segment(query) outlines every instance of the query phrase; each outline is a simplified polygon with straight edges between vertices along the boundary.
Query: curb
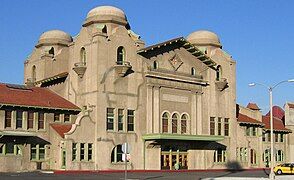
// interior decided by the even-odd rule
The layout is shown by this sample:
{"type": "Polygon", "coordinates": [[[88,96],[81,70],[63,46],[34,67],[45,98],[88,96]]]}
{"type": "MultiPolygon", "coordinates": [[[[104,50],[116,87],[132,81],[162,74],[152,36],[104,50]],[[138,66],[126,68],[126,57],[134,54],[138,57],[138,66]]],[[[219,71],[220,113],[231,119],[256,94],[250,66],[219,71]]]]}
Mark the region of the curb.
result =
{"type": "MultiPolygon", "coordinates": [[[[229,171],[233,172],[248,171],[256,171],[265,170],[269,170],[269,168],[253,168],[251,169],[232,170],[224,169],[210,169],[204,170],[200,169],[188,170],[127,170],[128,173],[171,173],[175,172],[176,173],[195,172],[225,172],[229,171]]],[[[54,170],[53,173],[56,174],[87,174],[110,173],[123,173],[126,171],[124,170],[114,170],[108,169],[110,170],[54,170]]]]}

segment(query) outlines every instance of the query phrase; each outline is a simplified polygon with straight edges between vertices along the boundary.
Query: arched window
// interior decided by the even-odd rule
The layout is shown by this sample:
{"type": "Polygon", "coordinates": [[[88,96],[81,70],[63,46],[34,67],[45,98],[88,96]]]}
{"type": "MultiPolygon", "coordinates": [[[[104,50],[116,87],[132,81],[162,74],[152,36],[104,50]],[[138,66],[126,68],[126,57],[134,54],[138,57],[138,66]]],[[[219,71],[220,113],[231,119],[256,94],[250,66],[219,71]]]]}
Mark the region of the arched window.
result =
{"type": "Polygon", "coordinates": [[[276,161],[279,162],[284,161],[284,157],[283,152],[282,150],[278,150],[276,154],[276,161]]]}
{"type": "Polygon", "coordinates": [[[169,115],[166,111],[162,116],[162,132],[164,133],[168,133],[168,125],[169,115]]]}
{"type": "Polygon", "coordinates": [[[102,33],[107,33],[107,26],[105,24],[102,30],[102,33]]]}
{"type": "Polygon", "coordinates": [[[216,79],[218,82],[221,78],[222,73],[222,69],[220,65],[218,67],[217,65],[216,74],[216,79]]]}
{"type": "Polygon", "coordinates": [[[36,80],[36,67],[35,64],[32,68],[32,72],[31,76],[32,78],[32,82],[35,82],[36,80]]]}
{"type": "Polygon", "coordinates": [[[179,118],[178,114],[174,113],[172,116],[172,133],[177,133],[177,123],[179,118]]]}
{"type": "Polygon", "coordinates": [[[181,134],[183,134],[187,133],[187,124],[188,116],[185,114],[183,114],[181,118],[181,134]]]}
{"type": "Polygon", "coordinates": [[[85,66],[86,64],[86,51],[84,47],[82,47],[80,51],[80,60],[85,66]]]}
{"type": "Polygon", "coordinates": [[[250,160],[251,164],[256,164],[256,151],[253,149],[251,149],[250,152],[250,160]]]}
{"type": "Polygon", "coordinates": [[[269,167],[269,162],[271,161],[270,150],[268,149],[266,149],[263,154],[263,160],[266,167],[269,167]]]}
{"type": "Polygon", "coordinates": [[[122,150],[122,146],[120,143],[119,145],[115,146],[112,151],[111,156],[111,162],[114,163],[123,162],[123,154],[124,154],[122,150]]]}
{"type": "Polygon", "coordinates": [[[123,65],[123,63],[125,60],[125,51],[124,47],[120,46],[119,48],[118,46],[117,53],[117,64],[119,65],[123,65]]]}
{"type": "Polygon", "coordinates": [[[54,49],[52,46],[51,49],[47,52],[52,55],[53,55],[53,58],[55,54],[54,49]]]}
{"type": "Polygon", "coordinates": [[[153,69],[158,69],[158,63],[159,62],[155,61],[153,63],[153,69]]]}
{"type": "Polygon", "coordinates": [[[192,67],[191,70],[191,75],[195,76],[196,75],[196,71],[194,67],[192,67]]]}

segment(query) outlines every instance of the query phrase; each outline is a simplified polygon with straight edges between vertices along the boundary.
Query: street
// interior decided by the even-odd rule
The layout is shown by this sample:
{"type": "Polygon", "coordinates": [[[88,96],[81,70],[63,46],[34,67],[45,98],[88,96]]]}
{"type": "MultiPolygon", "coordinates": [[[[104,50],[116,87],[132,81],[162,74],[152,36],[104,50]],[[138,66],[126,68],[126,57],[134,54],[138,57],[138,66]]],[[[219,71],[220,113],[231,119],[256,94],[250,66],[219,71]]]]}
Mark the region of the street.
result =
{"type": "MultiPolygon", "coordinates": [[[[209,180],[216,179],[268,179],[268,171],[262,170],[255,170],[251,171],[247,170],[248,171],[244,171],[230,172],[231,171],[223,172],[212,171],[206,172],[202,171],[198,172],[161,172],[128,172],[128,179],[133,180],[146,180],[150,179],[155,180],[174,180],[178,179],[191,180],[205,179],[209,180]]],[[[62,180],[69,180],[67,179],[76,180],[107,180],[120,179],[124,179],[124,172],[118,172],[112,173],[108,172],[98,173],[100,172],[94,173],[79,173],[59,174],[55,174],[48,172],[26,172],[24,173],[0,173],[0,179],[3,180],[41,180],[39,179],[45,180],[49,179],[62,180]]],[[[294,175],[284,175],[280,176],[276,176],[276,179],[286,180],[293,179],[294,175]]]]}

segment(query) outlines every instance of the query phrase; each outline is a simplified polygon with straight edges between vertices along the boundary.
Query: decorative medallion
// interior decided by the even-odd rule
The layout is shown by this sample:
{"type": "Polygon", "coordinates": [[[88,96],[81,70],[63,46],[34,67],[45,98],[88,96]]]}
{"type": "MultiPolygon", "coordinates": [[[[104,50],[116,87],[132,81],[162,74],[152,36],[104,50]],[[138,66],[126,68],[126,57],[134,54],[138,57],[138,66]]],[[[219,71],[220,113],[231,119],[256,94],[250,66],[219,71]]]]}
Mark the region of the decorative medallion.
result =
{"type": "Polygon", "coordinates": [[[173,55],[169,60],[170,64],[171,64],[175,71],[177,71],[177,70],[183,63],[183,62],[179,57],[177,54],[173,55]]]}

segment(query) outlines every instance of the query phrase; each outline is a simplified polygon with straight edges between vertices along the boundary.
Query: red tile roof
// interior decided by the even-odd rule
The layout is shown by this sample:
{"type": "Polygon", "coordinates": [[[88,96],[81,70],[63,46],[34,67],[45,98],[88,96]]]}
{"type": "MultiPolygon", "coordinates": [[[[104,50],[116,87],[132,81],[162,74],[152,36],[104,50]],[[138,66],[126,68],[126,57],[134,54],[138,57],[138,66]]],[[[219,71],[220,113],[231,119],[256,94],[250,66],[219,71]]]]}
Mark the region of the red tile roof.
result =
{"type": "Polygon", "coordinates": [[[52,109],[63,109],[67,110],[80,111],[80,108],[58,95],[46,88],[37,87],[27,88],[26,86],[20,85],[16,85],[6,84],[0,83],[0,105],[24,106],[29,107],[38,107],[52,109]]]}
{"type": "Polygon", "coordinates": [[[260,109],[257,105],[256,103],[248,103],[247,108],[254,110],[260,110],[260,109]]]}
{"type": "Polygon", "coordinates": [[[237,120],[239,123],[252,124],[260,125],[264,125],[263,123],[246,115],[239,113],[237,119],[237,120]]]}
{"type": "MultiPolygon", "coordinates": [[[[273,120],[273,130],[276,131],[283,131],[290,132],[292,131],[286,128],[285,127],[282,120],[276,117],[274,117],[273,120]]],[[[270,130],[270,116],[264,116],[263,115],[262,120],[265,125],[265,127],[263,127],[267,130],[270,130]]]]}
{"type": "MultiPolygon", "coordinates": [[[[273,117],[275,117],[279,119],[283,119],[283,118],[285,114],[284,110],[280,107],[278,106],[273,106],[273,117]]],[[[270,110],[266,115],[266,116],[270,116],[270,110]]]]}
{"type": "Polygon", "coordinates": [[[66,133],[70,131],[72,127],[72,125],[70,124],[50,124],[51,127],[63,138],[64,138],[64,133],[66,133]]]}

